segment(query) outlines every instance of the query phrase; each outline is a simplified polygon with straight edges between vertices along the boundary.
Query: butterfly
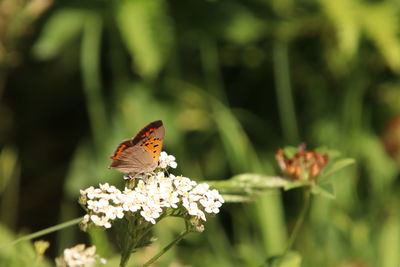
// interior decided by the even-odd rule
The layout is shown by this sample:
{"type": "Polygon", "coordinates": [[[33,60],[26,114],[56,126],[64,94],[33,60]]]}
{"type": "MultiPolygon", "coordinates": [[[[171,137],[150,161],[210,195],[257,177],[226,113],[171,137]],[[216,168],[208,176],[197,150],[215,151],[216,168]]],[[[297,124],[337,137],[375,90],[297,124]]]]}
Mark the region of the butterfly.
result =
{"type": "Polygon", "coordinates": [[[137,133],[135,137],[125,140],[119,144],[112,157],[111,155],[112,162],[109,168],[118,170],[118,171],[129,174],[135,174],[152,172],[158,165],[158,160],[162,149],[165,133],[165,129],[161,120],[157,120],[150,123],[137,133]]]}

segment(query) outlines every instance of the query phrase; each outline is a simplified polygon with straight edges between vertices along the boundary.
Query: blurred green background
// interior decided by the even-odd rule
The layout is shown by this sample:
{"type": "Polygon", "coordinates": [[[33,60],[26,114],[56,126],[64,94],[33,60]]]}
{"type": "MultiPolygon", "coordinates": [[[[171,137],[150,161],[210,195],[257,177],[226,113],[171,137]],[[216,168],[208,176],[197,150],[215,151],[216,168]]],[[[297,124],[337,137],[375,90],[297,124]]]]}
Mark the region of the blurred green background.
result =
{"type": "MultiPolygon", "coordinates": [[[[1,243],[82,215],[84,211],[76,204],[80,189],[103,182],[122,185],[121,175],[107,168],[110,156],[120,141],[133,135],[149,121],[163,119],[166,129],[165,151],[176,156],[179,166],[175,174],[182,174],[195,180],[223,180],[240,173],[279,174],[274,157],[277,148],[306,141],[308,148],[323,146],[342,151],[344,155],[356,158],[357,165],[340,172],[335,180],[336,200],[314,197],[310,213],[293,249],[299,252],[290,266],[308,266],[358,267],[371,266],[395,267],[400,265],[399,171],[400,157],[400,42],[399,33],[400,5],[398,1],[314,0],[297,1],[287,0],[258,1],[220,0],[94,0],[90,1],[0,0],[0,202],[1,243]]],[[[225,204],[220,215],[208,220],[204,234],[190,236],[160,260],[157,266],[261,266],[266,258],[282,252],[301,205],[301,189],[282,193],[275,191],[258,197],[257,202],[225,204]]],[[[52,243],[46,255],[50,258],[60,255],[60,251],[79,242],[89,242],[86,235],[73,227],[44,237],[52,243]]],[[[155,245],[134,255],[132,263],[137,264],[149,258],[184,227],[172,219],[162,223],[156,233],[158,240],[155,245]]],[[[93,234],[91,238],[103,256],[112,257],[117,255],[100,234],[93,234]]],[[[3,266],[23,266],[22,258],[2,251],[3,266]]],[[[32,248],[28,246],[23,251],[32,257],[32,248]]]]}

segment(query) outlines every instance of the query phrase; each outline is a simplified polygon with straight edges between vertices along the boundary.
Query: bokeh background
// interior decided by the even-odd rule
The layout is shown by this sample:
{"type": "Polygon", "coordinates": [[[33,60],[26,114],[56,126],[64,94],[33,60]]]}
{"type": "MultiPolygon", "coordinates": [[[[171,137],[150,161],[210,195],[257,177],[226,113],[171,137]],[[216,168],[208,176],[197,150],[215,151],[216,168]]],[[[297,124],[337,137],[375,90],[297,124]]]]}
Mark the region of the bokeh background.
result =
{"type": "MultiPolygon", "coordinates": [[[[122,186],[121,175],[107,168],[110,156],[120,141],[133,135],[148,122],[162,118],[166,128],[165,151],[176,156],[179,166],[176,172],[196,180],[224,180],[241,173],[279,174],[273,154],[280,147],[306,142],[309,149],[324,146],[341,151],[345,156],[356,158],[357,164],[340,172],[335,179],[336,200],[316,197],[294,248],[299,253],[291,266],[297,266],[300,258],[303,266],[363,267],[368,266],[396,267],[400,264],[399,172],[400,156],[400,42],[399,33],[400,5],[397,1],[317,0],[226,1],[220,0],[94,0],[90,1],[36,0],[0,0],[0,198],[1,242],[81,216],[83,211],[76,202],[80,189],[106,182],[122,186]]],[[[282,252],[302,202],[300,189],[282,193],[278,191],[259,195],[256,202],[225,204],[220,215],[208,220],[204,234],[190,236],[165,256],[156,266],[260,266],[266,258],[282,252]]],[[[104,233],[89,238],[75,227],[41,237],[52,244],[46,254],[50,260],[78,242],[94,242],[103,256],[117,257],[114,247],[106,242],[104,233]]],[[[183,228],[183,223],[170,219],[157,228],[158,242],[133,256],[132,267],[149,258],[183,228]]],[[[0,253],[4,266],[22,266],[22,256],[0,253]]],[[[32,256],[32,248],[27,244],[21,252],[32,256]]]]}

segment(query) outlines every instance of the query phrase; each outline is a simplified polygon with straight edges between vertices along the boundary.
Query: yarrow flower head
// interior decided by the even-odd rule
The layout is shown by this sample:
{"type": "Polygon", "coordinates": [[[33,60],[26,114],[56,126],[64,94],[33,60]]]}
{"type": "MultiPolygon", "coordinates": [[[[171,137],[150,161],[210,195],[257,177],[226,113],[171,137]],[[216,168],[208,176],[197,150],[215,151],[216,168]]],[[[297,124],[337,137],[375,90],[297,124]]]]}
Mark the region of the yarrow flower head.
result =
{"type": "MultiPolygon", "coordinates": [[[[186,177],[170,174],[166,175],[163,170],[147,174],[144,179],[139,178],[134,180],[135,183],[133,187],[127,187],[122,191],[107,183],[100,184],[99,188],[90,187],[81,191],[80,202],[87,212],[81,224],[82,229],[85,231],[90,223],[105,228],[111,228],[114,221],[129,216],[141,219],[154,225],[161,218],[171,213],[196,222],[206,221],[206,214],[217,214],[224,201],[222,197],[217,190],[210,190],[209,185],[205,184],[199,184],[186,177]]],[[[168,166],[174,168],[176,167],[175,157],[162,152],[160,156],[160,168],[165,170],[168,166]]]]}
{"type": "Polygon", "coordinates": [[[204,230],[203,222],[211,215],[217,214],[224,200],[217,190],[210,189],[209,185],[204,183],[198,184],[187,177],[174,175],[167,172],[168,168],[176,168],[177,164],[173,156],[161,151],[157,168],[147,173],[128,173],[123,177],[126,181],[125,188],[121,190],[107,183],[101,184],[97,187],[92,186],[80,192],[80,203],[87,213],[81,222],[81,228],[85,231],[90,227],[113,228],[121,250],[121,259],[120,266],[125,266],[132,252],[141,247],[148,245],[151,241],[151,230],[152,226],[167,216],[181,217],[185,220],[186,234],[190,232],[200,232],[204,230]]]}
{"type": "Polygon", "coordinates": [[[84,244],[79,244],[73,247],[65,249],[62,257],[56,259],[56,265],[59,267],[92,267],[99,263],[105,264],[106,260],[96,255],[96,246],[87,247],[86,249],[84,244]]]}

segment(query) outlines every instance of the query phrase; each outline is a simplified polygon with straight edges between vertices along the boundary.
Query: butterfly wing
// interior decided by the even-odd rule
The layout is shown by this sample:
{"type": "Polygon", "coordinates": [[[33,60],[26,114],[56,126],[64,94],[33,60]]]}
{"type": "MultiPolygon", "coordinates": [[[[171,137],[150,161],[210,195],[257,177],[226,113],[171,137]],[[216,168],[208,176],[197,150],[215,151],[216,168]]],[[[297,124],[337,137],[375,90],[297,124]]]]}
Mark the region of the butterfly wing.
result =
{"type": "Polygon", "coordinates": [[[118,158],[113,160],[109,168],[115,169],[121,172],[126,173],[143,173],[151,171],[158,166],[153,160],[152,156],[148,152],[147,150],[140,146],[133,146],[126,149],[120,153],[118,158]]]}
{"type": "Polygon", "coordinates": [[[134,138],[123,141],[117,148],[113,156],[110,158],[114,159],[109,167],[125,173],[143,173],[152,171],[157,167],[159,155],[161,151],[165,134],[165,130],[161,121],[154,121],[142,129],[134,138]]]}

